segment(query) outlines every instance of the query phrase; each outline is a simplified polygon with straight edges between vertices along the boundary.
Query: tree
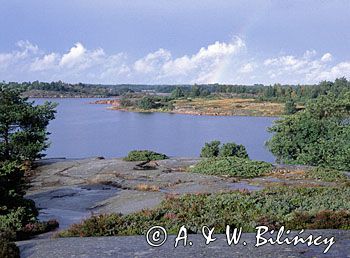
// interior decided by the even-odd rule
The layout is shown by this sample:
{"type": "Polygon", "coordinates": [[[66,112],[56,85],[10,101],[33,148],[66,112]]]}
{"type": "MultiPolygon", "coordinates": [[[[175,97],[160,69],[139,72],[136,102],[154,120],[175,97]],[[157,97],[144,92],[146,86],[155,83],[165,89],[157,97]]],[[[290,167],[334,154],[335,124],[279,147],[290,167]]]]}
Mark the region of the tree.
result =
{"type": "Polygon", "coordinates": [[[305,109],[301,111],[277,121],[268,131],[274,133],[273,137],[267,142],[267,146],[276,157],[279,162],[295,164],[300,164],[322,166],[337,169],[350,170],[350,92],[340,98],[333,94],[329,94],[325,96],[321,96],[314,100],[309,101],[305,109]]]}
{"type": "Polygon", "coordinates": [[[40,153],[45,150],[48,146],[46,128],[50,120],[54,119],[56,105],[48,102],[42,105],[35,106],[33,102],[28,102],[28,99],[20,96],[20,91],[16,89],[12,89],[8,87],[0,87],[0,161],[9,160],[20,160],[18,161],[29,160],[31,161],[44,155],[40,153]]]}
{"type": "Polygon", "coordinates": [[[286,115],[290,115],[296,113],[298,111],[295,103],[293,100],[288,100],[287,102],[286,100],[284,112],[286,115]]]}
{"type": "Polygon", "coordinates": [[[184,97],[185,95],[183,89],[180,87],[176,87],[171,93],[171,97],[175,99],[184,97]]]}
{"type": "Polygon", "coordinates": [[[226,143],[225,145],[224,143],[220,149],[219,154],[220,157],[231,157],[233,156],[241,158],[249,158],[248,154],[245,147],[243,145],[239,145],[235,143],[226,143]]]}

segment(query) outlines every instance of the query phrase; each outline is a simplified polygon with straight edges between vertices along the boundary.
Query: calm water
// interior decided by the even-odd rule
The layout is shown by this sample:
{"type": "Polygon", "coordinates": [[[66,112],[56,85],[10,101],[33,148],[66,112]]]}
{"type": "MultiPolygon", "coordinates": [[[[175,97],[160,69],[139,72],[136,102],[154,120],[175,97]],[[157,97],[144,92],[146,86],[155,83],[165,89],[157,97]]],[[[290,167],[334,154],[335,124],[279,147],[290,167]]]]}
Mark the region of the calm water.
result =
{"type": "MultiPolygon", "coordinates": [[[[199,156],[200,150],[204,143],[215,139],[225,142],[233,141],[246,146],[251,159],[274,161],[272,154],[264,147],[264,142],[271,136],[266,131],[267,127],[271,125],[275,118],[259,117],[227,117],[197,116],[161,113],[136,113],[107,110],[105,105],[88,104],[95,99],[52,99],[50,100],[59,103],[56,119],[49,126],[51,145],[47,151],[47,157],[58,157],[79,158],[95,156],[114,157],[123,157],[132,149],[148,149],[164,153],[171,156],[199,156]]],[[[43,103],[44,99],[37,99],[36,103],[43,103]]]]}

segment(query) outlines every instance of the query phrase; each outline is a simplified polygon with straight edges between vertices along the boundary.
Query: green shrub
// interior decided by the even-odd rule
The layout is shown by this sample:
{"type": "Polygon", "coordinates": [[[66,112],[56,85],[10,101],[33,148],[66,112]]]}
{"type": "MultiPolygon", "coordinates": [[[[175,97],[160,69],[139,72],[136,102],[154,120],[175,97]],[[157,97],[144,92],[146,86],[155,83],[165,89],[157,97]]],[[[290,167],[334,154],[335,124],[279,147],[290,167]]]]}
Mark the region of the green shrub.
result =
{"type": "Polygon", "coordinates": [[[205,144],[201,151],[200,157],[207,158],[211,158],[220,156],[221,157],[234,157],[245,158],[249,158],[246,149],[243,145],[239,145],[235,143],[226,143],[224,144],[220,147],[221,142],[216,140],[205,144]]]}
{"type": "Polygon", "coordinates": [[[164,154],[159,153],[147,150],[134,150],[129,152],[127,157],[124,158],[125,161],[146,161],[157,160],[161,160],[168,159],[168,157],[164,154]]]}
{"type": "Polygon", "coordinates": [[[247,178],[250,178],[263,175],[268,173],[273,169],[272,164],[261,161],[253,161],[245,158],[231,157],[216,157],[202,160],[194,166],[190,168],[190,172],[200,173],[209,175],[228,176],[247,178]]]}
{"type": "Polygon", "coordinates": [[[20,165],[17,164],[17,162],[11,162],[7,161],[0,164],[0,229],[8,229],[16,231],[21,229],[27,223],[35,221],[35,217],[36,217],[38,213],[32,200],[28,200],[24,198],[24,191],[25,187],[24,176],[24,172],[20,165]]]}
{"type": "Polygon", "coordinates": [[[229,157],[233,156],[234,157],[245,158],[249,158],[248,154],[245,147],[242,145],[238,145],[235,143],[226,143],[225,145],[224,143],[220,149],[219,154],[220,157],[229,157]]]}
{"type": "Polygon", "coordinates": [[[208,158],[217,157],[219,154],[219,149],[220,141],[212,141],[208,143],[205,143],[205,146],[202,148],[201,152],[200,157],[208,158]]]}
{"type": "Polygon", "coordinates": [[[215,228],[215,233],[225,233],[226,224],[235,227],[242,227],[244,232],[254,232],[257,225],[267,225],[273,229],[284,225],[289,229],[328,228],[349,229],[350,187],[323,187],[309,188],[284,186],[250,193],[237,191],[229,193],[211,194],[190,194],[179,197],[171,196],[164,200],[157,208],[126,215],[115,214],[94,216],[58,234],[63,237],[80,236],[100,236],[145,234],[150,227],[157,225],[165,227],[169,233],[175,234],[183,224],[191,233],[199,233],[204,225],[215,228]]]}
{"type": "Polygon", "coordinates": [[[306,177],[308,178],[317,179],[328,182],[345,182],[349,179],[348,178],[344,173],[344,172],[332,169],[326,168],[318,167],[306,172],[306,177]]]}
{"type": "Polygon", "coordinates": [[[278,162],[286,164],[299,164],[326,167],[341,170],[350,170],[350,125],[349,121],[350,111],[350,93],[348,92],[341,97],[330,93],[326,96],[321,96],[314,100],[308,102],[304,110],[275,121],[273,126],[268,130],[274,134],[267,143],[267,146],[272,153],[276,157],[278,162]]]}

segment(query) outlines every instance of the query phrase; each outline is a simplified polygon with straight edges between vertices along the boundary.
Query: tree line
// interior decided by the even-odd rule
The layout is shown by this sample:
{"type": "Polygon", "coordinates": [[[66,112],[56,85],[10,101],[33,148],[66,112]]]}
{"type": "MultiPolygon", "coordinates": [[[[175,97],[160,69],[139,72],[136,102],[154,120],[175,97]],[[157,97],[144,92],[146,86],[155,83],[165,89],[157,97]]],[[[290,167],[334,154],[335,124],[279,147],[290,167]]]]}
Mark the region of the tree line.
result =
{"type": "Polygon", "coordinates": [[[207,97],[213,95],[222,95],[226,97],[233,97],[254,98],[263,101],[272,101],[285,102],[292,99],[293,101],[305,102],[310,99],[314,99],[320,96],[331,93],[337,96],[341,96],[350,91],[350,82],[344,77],[331,81],[323,81],[317,84],[307,85],[283,85],[279,84],[269,85],[258,84],[252,85],[205,84],[195,85],[183,84],[185,85],[153,85],[131,84],[104,85],[100,84],[93,84],[79,83],[75,84],[65,83],[61,81],[53,82],[38,82],[40,81],[16,83],[18,82],[1,82],[0,86],[7,86],[27,92],[35,90],[38,91],[63,93],[67,93],[73,95],[88,95],[94,97],[107,97],[123,95],[135,92],[146,92],[167,93],[176,98],[187,97],[207,97]]]}

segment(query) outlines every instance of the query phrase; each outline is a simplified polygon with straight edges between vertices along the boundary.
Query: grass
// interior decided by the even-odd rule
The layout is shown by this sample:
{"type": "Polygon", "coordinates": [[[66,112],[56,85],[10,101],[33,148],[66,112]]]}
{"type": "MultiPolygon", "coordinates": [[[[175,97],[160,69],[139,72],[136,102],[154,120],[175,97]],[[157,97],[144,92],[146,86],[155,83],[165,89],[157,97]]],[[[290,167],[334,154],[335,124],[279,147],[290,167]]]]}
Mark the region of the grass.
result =
{"type": "Polygon", "coordinates": [[[245,158],[231,157],[215,157],[213,158],[209,158],[203,159],[198,163],[194,166],[190,168],[190,172],[205,174],[209,175],[226,176],[245,178],[251,178],[267,174],[272,171],[273,166],[269,163],[261,161],[257,161],[251,160],[245,158]]]}
{"type": "Polygon", "coordinates": [[[69,229],[58,233],[61,237],[84,236],[142,235],[152,226],[157,225],[165,227],[169,233],[175,234],[183,224],[192,233],[200,233],[202,226],[215,227],[215,233],[225,233],[225,226],[242,227],[244,232],[254,232],[256,225],[265,225],[272,229],[278,228],[283,225],[290,229],[327,228],[350,229],[350,187],[318,187],[310,188],[281,186],[251,193],[235,191],[230,193],[210,194],[190,194],[179,197],[169,197],[161,203],[159,207],[127,215],[114,214],[93,216],[80,224],[75,224],[69,229]]]}
{"type": "Polygon", "coordinates": [[[145,191],[156,192],[160,191],[160,190],[159,186],[153,185],[143,184],[139,184],[137,185],[136,185],[135,189],[139,191],[145,191]]]}

